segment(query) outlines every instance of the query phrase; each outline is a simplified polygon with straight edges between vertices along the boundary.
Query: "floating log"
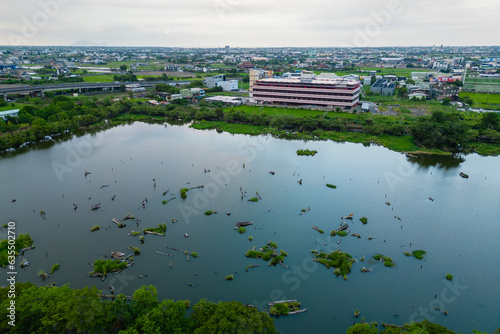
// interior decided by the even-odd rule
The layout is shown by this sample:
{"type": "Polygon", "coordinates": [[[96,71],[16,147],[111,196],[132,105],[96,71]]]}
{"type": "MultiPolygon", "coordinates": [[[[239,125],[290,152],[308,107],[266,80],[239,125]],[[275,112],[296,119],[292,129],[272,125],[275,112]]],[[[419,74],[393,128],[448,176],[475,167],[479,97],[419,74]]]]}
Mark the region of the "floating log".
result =
{"type": "Polygon", "coordinates": [[[109,187],[109,185],[105,184],[106,185],[102,185],[101,188],[102,189],[106,187],[109,187]]]}
{"type": "Polygon", "coordinates": [[[368,269],[364,267],[362,267],[361,272],[370,272],[371,270],[372,269],[368,269]]]}
{"type": "Polygon", "coordinates": [[[84,172],[85,176],[86,178],[87,176],[88,175],[92,173],[90,172],[84,171],[86,172],[84,172]]]}
{"type": "Polygon", "coordinates": [[[308,310],[307,309],[306,307],[305,309],[297,310],[298,311],[293,311],[288,313],[289,315],[291,314],[295,314],[302,313],[308,310]]]}
{"type": "Polygon", "coordinates": [[[407,153],[404,154],[409,158],[418,159],[418,156],[412,154],[407,152],[407,153]]]}
{"type": "Polygon", "coordinates": [[[125,220],[134,219],[136,218],[131,214],[128,214],[121,220],[125,220]]]}
{"type": "Polygon", "coordinates": [[[165,196],[169,191],[169,189],[168,189],[162,193],[162,196],[165,196]]]}
{"type": "Polygon", "coordinates": [[[267,304],[270,306],[276,305],[274,304],[287,303],[293,303],[298,301],[296,300],[284,300],[280,301],[270,302],[267,304]]]}
{"type": "Polygon", "coordinates": [[[144,231],[145,234],[150,234],[162,236],[164,236],[166,235],[158,232],[150,231],[144,231]]]}
{"type": "Polygon", "coordinates": [[[468,178],[470,177],[466,174],[462,172],[460,172],[459,175],[463,178],[468,178]]]}
{"type": "Polygon", "coordinates": [[[239,229],[237,228],[248,226],[253,225],[253,221],[241,221],[237,222],[237,223],[235,227],[235,229],[239,229]]]}
{"type": "Polygon", "coordinates": [[[117,219],[113,217],[112,220],[115,224],[117,224],[119,228],[123,228],[127,225],[126,224],[121,222],[117,219]]]}
{"type": "Polygon", "coordinates": [[[323,232],[324,234],[324,231],[323,231],[316,226],[312,226],[312,230],[313,229],[321,233],[323,232]]]}
{"type": "Polygon", "coordinates": [[[111,200],[114,201],[116,196],[117,195],[113,195],[111,200]]]}
{"type": "Polygon", "coordinates": [[[345,230],[349,228],[349,225],[347,223],[343,222],[342,221],[338,229],[335,230],[336,233],[340,231],[341,231],[345,230]]]}
{"type": "Polygon", "coordinates": [[[165,255],[171,257],[175,256],[168,253],[165,253],[157,251],[155,251],[155,254],[165,255]]]}
{"type": "Polygon", "coordinates": [[[27,250],[30,250],[35,248],[34,244],[33,246],[27,247],[19,250],[19,254],[25,254],[23,253],[27,250]]]}
{"type": "Polygon", "coordinates": [[[261,199],[262,201],[262,199],[259,193],[258,192],[257,190],[256,193],[256,194],[260,201],[261,199]]]}
{"type": "Polygon", "coordinates": [[[274,175],[275,175],[275,172],[273,171],[269,171],[269,174],[274,175]]]}
{"type": "Polygon", "coordinates": [[[189,238],[189,234],[188,233],[184,233],[183,235],[185,238],[189,238]]]}
{"type": "Polygon", "coordinates": [[[180,252],[185,253],[185,251],[175,248],[167,246],[164,246],[165,248],[176,251],[180,252]]]}
{"type": "Polygon", "coordinates": [[[111,252],[111,258],[123,258],[125,255],[125,253],[119,252],[111,252]]]}
{"type": "Polygon", "coordinates": [[[101,205],[101,203],[99,203],[94,205],[91,207],[91,211],[92,210],[94,211],[99,209],[101,205]]]}
{"type": "Polygon", "coordinates": [[[351,219],[352,221],[353,217],[353,214],[352,213],[346,216],[341,217],[341,219],[351,219]]]}
{"type": "Polygon", "coordinates": [[[73,202],[74,210],[75,210],[79,207],[74,203],[73,202]]]}
{"type": "Polygon", "coordinates": [[[204,188],[204,185],[199,185],[201,186],[197,186],[189,188],[191,191],[191,189],[204,188]]]}

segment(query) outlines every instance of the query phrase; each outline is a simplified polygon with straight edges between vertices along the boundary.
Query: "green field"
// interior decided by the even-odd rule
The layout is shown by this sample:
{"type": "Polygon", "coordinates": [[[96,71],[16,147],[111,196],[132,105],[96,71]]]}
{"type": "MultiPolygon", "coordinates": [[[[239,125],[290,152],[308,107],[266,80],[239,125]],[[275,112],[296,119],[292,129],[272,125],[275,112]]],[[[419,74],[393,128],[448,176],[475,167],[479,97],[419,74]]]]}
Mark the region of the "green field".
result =
{"type": "Polygon", "coordinates": [[[110,75],[106,74],[107,75],[103,75],[87,76],[83,77],[84,81],[84,82],[93,83],[112,82],[116,81],[113,78],[114,75],[110,75]]]}
{"type": "Polygon", "coordinates": [[[460,98],[469,97],[471,97],[475,104],[492,104],[496,105],[500,104],[500,94],[490,93],[478,93],[464,92],[460,92],[459,95],[460,98]]]}

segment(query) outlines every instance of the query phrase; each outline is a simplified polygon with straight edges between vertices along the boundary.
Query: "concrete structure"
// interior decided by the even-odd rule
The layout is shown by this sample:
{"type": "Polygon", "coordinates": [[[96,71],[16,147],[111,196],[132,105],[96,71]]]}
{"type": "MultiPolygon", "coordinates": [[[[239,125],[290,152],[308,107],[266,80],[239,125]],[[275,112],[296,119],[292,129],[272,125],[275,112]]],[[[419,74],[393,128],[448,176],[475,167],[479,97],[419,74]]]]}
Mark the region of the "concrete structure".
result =
{"type": "Polygon", "coordinates": [[[126,87],[126,91],[130,91],[136,93],[140,92],[144,92],[146,89],[139,84],[129,84],[124,87],[126,87]]]}
{"type": "Polygon", "coordinates": [[[213,96],[205,99],[206,101],[211,102],[219,102],[226,103],[234,105],[238,105],[242,103],[241,99],[240,97],[230,96],[213,96]]]}
{"type": "Polygon", "coordinates": [[[430,88],[430,95],[431,99],[442,100],[445,98],[449,98],[455,101],[458,100],[458,95],[460,91],[459,87],[445,84],[438,83],[440,84],[432,85],[430,88]]]}
{"type": "Polygon", "coordinates": [[[21,109],[13,109],[15,110],[0,111],[0,118],[5,119],[6,119],[7,116],[17,116],[20,110],[21,109]]]}
{"type": "Polygon", "coordinates": [[[422,100],[426,100],[428,96],[427,94],[421,93],[411,93],[413,94],[408,94],[408,98],[411,99],[415,97],[416,98],[422,100]]]}
{"type": "Polygon", "coordinates": [[[211,77],[207,77],[203,79],[203,83],[205,87],[209,89],[217,87],[218,87],[216,83],[226,81],[226,76],[222,74],[223,75],[219,75],[211,77]]]}
{"type": "Polygon", "coordinates": [[[358,104],[361,85],[360,80],[349,80],[342,78],[333,79],[321,78],[316,78],[313,72],[303,71],[300,77],[282,78],[267,78],[256,81],[253,87],[253,101],[260,103],[266,103],[296,106],[319,106],[333,108],[339,107],[348,110],[353,108],[358,104]]]}
{"type": "Polygon", "coordinates": [[[383,95],[393,95],[396,88],[396,83],[390,81],[386,79],[379,79],[370,87],[370,91],[383,95]]]}
{"type": "Polygon", "coordinates": [[[183,98],[201,98],[205,97],[205,93],[204,89],[198,88],[191,88],[189,89],[184,89],[180,90],[180,94],[181,94],[183,98]]]}
{"type": "Polygon", "coordinates": [[[231,80],[227,81],[223,81],[217,82],[217,87],[222,87],[223,89],[223,91],[237,91],[238,89],[238,80],[231,80]]]}

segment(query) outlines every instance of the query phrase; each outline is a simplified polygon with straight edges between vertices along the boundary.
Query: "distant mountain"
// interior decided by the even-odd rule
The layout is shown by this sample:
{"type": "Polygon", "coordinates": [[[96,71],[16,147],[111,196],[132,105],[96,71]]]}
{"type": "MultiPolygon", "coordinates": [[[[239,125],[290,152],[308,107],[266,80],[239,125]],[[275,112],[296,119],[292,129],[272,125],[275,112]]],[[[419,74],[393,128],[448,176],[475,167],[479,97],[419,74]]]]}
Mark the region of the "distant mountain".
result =
{"type": "Polygon", "coordinates": [[[71,44],[70,46],[104,46],[107,44],[105,43],[99,44],[99,43],[89,40],[80,40],[71,44]]]}

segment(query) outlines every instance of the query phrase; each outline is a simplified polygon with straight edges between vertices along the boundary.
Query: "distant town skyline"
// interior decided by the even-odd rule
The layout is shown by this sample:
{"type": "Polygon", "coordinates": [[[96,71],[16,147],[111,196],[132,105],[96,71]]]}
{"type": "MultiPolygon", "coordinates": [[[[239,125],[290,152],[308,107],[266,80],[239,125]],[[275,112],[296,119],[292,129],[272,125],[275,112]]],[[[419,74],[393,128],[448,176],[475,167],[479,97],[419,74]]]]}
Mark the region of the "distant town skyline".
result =
{"type": "Polygon", "coordinates": [[[132,1],[127,0],[26,0],[2,4],[0,15],[0,45],[56,45],[60,46],[83,45],[174,47],[269,47],[373,47],[396,46],[430,46],[434,45],[457,46],[482,45],[488,46],[500,44],[498,40],[500,6],[493,0],[423,0],[416,2],[408,2],[404,0],[340,1],[312,0],[308,1],[220,0],[187,0],[183,1],[159,0],[132,1]]]}

